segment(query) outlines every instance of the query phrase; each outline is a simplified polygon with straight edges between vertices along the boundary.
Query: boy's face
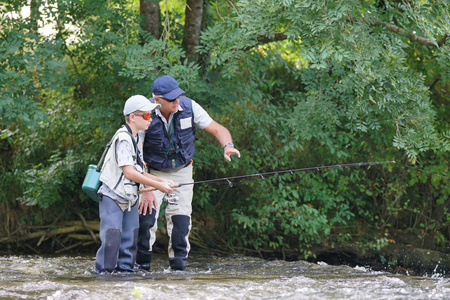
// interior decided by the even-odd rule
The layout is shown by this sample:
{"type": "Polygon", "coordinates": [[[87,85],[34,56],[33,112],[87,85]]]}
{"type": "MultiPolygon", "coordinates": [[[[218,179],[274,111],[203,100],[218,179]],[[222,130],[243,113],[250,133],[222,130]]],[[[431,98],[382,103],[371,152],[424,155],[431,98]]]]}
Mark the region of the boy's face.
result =
{"type": "Polygon", "coordinates": [[[134,117],[134,120],[136,127],[137,130],[147,130],[150,125],[152,120],[151,115],[151,111],[147,112],[145,112],[133,113],[134,117]]]}

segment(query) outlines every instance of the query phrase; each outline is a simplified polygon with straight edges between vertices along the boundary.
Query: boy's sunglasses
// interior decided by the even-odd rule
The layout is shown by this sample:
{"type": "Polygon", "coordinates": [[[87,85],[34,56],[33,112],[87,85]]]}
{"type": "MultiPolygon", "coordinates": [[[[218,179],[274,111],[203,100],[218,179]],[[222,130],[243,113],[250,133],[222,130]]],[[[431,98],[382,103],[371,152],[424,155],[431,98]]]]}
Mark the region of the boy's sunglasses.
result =
{"type": "Polygon", "coordinates": [[[141,114],[137,113],[132,113],[137,116],[143,116],[141,117],[145,120],[147,120],[151,119],[151,113],[139,113],[141,114]]]}

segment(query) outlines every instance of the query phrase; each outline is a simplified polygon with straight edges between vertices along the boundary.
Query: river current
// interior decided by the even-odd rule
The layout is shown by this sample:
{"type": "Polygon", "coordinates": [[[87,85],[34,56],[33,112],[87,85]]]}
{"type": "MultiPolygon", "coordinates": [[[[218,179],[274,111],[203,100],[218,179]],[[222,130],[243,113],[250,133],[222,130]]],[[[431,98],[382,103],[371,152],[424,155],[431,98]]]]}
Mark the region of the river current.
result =
{"type": "Polygon", "coordinates": [[[450,299],[450,279],[438,274],[430,274],[426,276],[411,276],[372,271],[364,267],[333,266],[322,263],[275,261],[269,261],[256,258],[239,256],[221,257],[199,254],[192,254],[189,259],[187,271],[170,271],[167,256],[159,253],[154,258],[151,272],[139,271],[134,274],[97,275],[94,271],[95,256],[62,256],[54,257],[32,256],[0,256],[0,299],[177,299],[334,299],[450,299]]]}

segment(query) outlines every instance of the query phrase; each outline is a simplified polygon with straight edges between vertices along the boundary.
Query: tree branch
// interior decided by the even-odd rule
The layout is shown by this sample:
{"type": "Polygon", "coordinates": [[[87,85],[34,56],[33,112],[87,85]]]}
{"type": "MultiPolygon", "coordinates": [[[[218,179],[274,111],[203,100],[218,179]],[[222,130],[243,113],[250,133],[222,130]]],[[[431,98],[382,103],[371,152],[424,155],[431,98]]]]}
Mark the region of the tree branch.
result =
{"type": "MultiPolygon", "coordinates": [[[[438,40],[435,43],[428,39],[417,35],[413,33],[409,33],[403,29],[395,25],[388,23],[376,20],[366,19],[362,20],[373,27],[382,26],[389,31],[406,37],[412,41],[423,45],[428,46],[439,48],[445,45],[446,41],[450,39],[450,34],[445,35],[445,36],[438,40]]],[[[269,37],[270,36],[260,36],[257,38],[258,44],[266,44],[272,42],[286,40],[287,36],[282,32],[278,32],[269,37]]],[[[356,18],[349,17],[346,19],[350,22],[356,22],[356,18]]],[[[247,51],[255,47],[253,46],[249,46],[245,48],[244,47],[243,51],[247,51]]]]}
{"type": "Polygon", "coordinates": [[[278,33],[274,33],[274,35],[270,37],[266,36],[261,36],[258,38],[258,42],[263,44],[272,42],[279,41],[287,39],[287,36],[282,32],[276,32],[278,33]]]}
{"type": "MultiPolygon", "coordinates": [[[[258,44],[266,44],[272,42],[280,41],[288,39],[287,38],[287,36],[282,32],[276,32],[278,33],[274,33],[273,36],[269,36],[271,37],[260,35],[257,39],[258,44]]],[[[244,52],[249,50],[255,47],[256,46],[249,46],[242,49],[244,52]]]]}
{"type": "MultiPolygon", "coordinates": [[[[395,25],[377,20],[363,18],[363,22],[375,27],[382,26],[389,31],[406,37],[412,41],[423,45],[428,46],[439,48],[443,46],[450,37],[450,34],[447,34],[440,39],[435,43],[428,39],[417,35],[413,33],[409,33],[403,29],[395,25]]],[[[347,21],[352,23],[356,21],[356,18],[347,15],[347,21]]]]}
{"type": "Polygon", "coordinates": [[[435,43],[430,40],[417,35],[413,33],[409,33],[403,29],[395,25],[380,21],[369,20],[365,20],[369,25],[374,26],[382,26],[387,29],[387,30],[392,32],[406,37],[412,41],[427,46],[438,47],[438,48],[443,46],[450,37],[450,35],[446,35],[435,43]]]}

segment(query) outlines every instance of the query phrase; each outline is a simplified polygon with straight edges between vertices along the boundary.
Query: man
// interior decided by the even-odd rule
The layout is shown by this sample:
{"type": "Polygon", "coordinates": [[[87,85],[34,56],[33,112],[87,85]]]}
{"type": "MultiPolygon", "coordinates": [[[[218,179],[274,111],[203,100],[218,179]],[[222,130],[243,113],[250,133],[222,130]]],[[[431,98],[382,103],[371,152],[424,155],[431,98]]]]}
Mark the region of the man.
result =
{"type": "MultiPolygon", "coordinates": [[[[224,150],[224,158],[231,162],[230,156],[234,154],[240,157],[240,152],[234,147],[230,131],[213,120],[201,106],[189,98],[181,95],[185,93],[178,85],[177,81],[171,76],[165,75],[157,78],[152,85],[153,97],[150,101],[161,105],[159,109],[155,109],[153,120],[146,133],[144,144],[144,158],[150,174],[171,180],[176,183],[182,183],[193,182],[192,159],[195,153],[196,127],[203,129],[215,136],[221,144],[224,150]]],[[[138,243],[138,252],[136,261],[141,269],[150,270],[150,265],[153,245],[155,241],[157,228],[157,219],[162,201],[164,196],[176,198],[176,201],[169,201],[166,210],[167,231],[169,236],[168,256],[171,270],[185,270],[190,246],[188,238],[191,227],[191,220],[193,189],[193,185],[184,185],[173,190],[175,197],[163,193],[159,191],[144,193],[139,203],[140,225],[138,243]]]]}

